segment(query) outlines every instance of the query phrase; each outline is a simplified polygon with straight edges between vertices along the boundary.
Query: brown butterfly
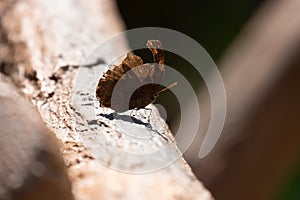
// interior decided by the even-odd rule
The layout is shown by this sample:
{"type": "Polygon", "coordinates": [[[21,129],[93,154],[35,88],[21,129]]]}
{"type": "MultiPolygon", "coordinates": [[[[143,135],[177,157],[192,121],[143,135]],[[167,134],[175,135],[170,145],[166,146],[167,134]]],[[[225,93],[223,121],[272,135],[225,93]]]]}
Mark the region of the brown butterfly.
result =
{"type": "Polygon", "coordinates": [[[117,112],[123,112],[129,109],[138,109],[143,108],[149,104],[156,101],[160,93],[176,85],[175,83],[161,90],[160,89],[161,86],[158,84],[161,80],[165,70],[164,63],[165,59],[161,43],[159,40],[149,40],[146,45],[152,53],[154,61],[157,65],[145,63],[144,65],[142,58],[131,53],[128,53],[127,56],[120,65],[114,65],[113,69],[108,70],[99,81],[96,91],[96,96],[100,103],[100,107],[106,107],[114,109],[117,112]],[[116,89],[116,84],[122,85],[122,89],[116,89]],[[142,85],[135,90],[132,88],[137,85],[142,85]],[[128,104],[128,100],[126,103],[126,99],[130,99],[128,104]],[[114,92],[114,97],[112,100],[113,93],[114,92]],[[122,82],[119,84],[118,81],[122,82]]]}

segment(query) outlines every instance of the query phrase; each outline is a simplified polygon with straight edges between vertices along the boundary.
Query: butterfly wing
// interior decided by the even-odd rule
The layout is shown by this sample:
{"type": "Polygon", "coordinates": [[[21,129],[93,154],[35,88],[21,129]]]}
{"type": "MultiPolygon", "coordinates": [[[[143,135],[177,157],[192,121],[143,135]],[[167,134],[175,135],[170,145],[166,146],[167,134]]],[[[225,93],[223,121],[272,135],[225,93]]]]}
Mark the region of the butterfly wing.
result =
{"type": "Polygon", "coordinates": [[[113,69],[109,70],[105,73],[103,78],[100,79],[96,90],[96,97],[99,99],[101,107],[110,107],[118,112],[125,111],[129,109],[138,108],[142,108],[155,101],[154,96],[159,90],[159,83],[162,77],[165,70],[164,65],[164,56],[161,43],[157,40],[149,40],[147,43],[147,47],[151,50],[155,64],[143,64],[143,60],[138,56],[128,53],[126,57],[119,66],[115,65],[113,69]],[[122,86],[120,87],[114,88],[119,80],[118,86],[122,86]],[[141,86],[136,90],[136,86],[141,86]],[[128,105],[128,99],[130,99],[129,106],[128,105]]]}

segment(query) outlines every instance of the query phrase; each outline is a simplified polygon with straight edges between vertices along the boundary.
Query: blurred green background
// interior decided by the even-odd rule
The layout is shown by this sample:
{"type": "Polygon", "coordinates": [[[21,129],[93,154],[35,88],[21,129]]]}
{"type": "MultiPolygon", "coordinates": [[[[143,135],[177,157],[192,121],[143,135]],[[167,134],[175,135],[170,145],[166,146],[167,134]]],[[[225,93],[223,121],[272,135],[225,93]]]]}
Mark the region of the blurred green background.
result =
{"type": "MultiPolygon", "coordinates": [[[[193,38],[204,47],[216,63],[219,60],[226,49],[240,32],[242,28],[256,10],[265,1],[259,0],[226,0],[222,1],[216,0],[206,1],[202,0],[196,1],[188,0],[184,1],[174,0],[167,0],[161,1],[155,0],[147,1],[127,0],[129,1],[117,0],[118,7],[128,29],[151,26],[169,28],[183,33],[193,38]]],[[[274,199],[281,200],[300,200],[300,163],[290,174],[286,179],[286,183],[282,183],[282,188],[278,190],[278,194],[274,194],[274,199]]],[[[193,68],[184,60],[170,53],[166,52],[167,65],[174,67],[180,71],[191,80],[193,86],[196,90],[201,84],[201,77],[193,77],[193,68]]],[[[164,105],[168,115],[167,122],[172,125],[171,129],[176,132],[176,126],[171,123],[179,112],[176,103],[172,106],[167,104],[169,98],[175,98],[170,92],[161,96],[158,103],[164,105]]],[[[149,59],[149,54],[146,53],[146,60],[149,59]]],[[[135,52],[138,54],[144,52],[135,52]]]]}
{"type": "Polygon", "coordinates": [[[241,1],[237,0],[227,0],[221,1],[217,0],[205,1],[201,0],[197,1],[188,0],[184,1],[172,0],[157,1],[159,0],[146,1],[130,0],[126,1],[118,0],[118,4],[122,16],[128,29],[151,26],[168,28],[179,31],[191,37],[200,43],[209,53],[214,60],[218,59],[226,48],[238,33],[243,25],[262,1],[259,0],[245,0],[241,1]]]}

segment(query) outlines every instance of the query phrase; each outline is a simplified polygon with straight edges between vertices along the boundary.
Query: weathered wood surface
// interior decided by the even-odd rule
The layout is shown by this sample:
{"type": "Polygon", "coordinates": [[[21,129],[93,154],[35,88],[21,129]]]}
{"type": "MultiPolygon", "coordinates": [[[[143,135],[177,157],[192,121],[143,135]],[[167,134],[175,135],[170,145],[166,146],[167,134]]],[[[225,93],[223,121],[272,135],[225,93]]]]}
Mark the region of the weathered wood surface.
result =
{"type": "MultiPolygon", "coordinates": [[[[185,162],[177,148],[172,136],[166,125],[159,117],[154,107],[150,119],[150,123],[154,128],[162,130],[167,140],[152,131],[148,127],[116,119],[112,120],[105,118],[97,119],[108,125],[105,130],[98,126],[99,130],[97,133],[103,137],[114,137],[110,142],[119,144],[119,148],[126,150],[128,146],[134,148],[135,142],[126,136],[129,131],[145,134],[152,139],[138,144],[141,151],[155,150],[163,145],[168,144],[169,155],[165,153],[158,156],[157,160],[162,161],[179,155],[179,159],[172,164],[158,171],[145,174],[134,174],[119,172],[101,164],[81,142],[75,121],[74,112],[80,113],[77,120],[88,123],[85,119],[81,117],[82,111],[78,111],[78,105],[72,105],[72,98],[75,90],[74,84],[78,70],[83,69],[78,66],[83,63],[84,59],[93,48],[113,34],[122,31],[124,27],[119,18],[114,2],[110,0],[99,0],[83,1],[67,0],[63,1],[57,0],[48,1],[44,0],[27,0],[25,1],[5,1],[6,5],[2,4],[1,17],[1,37],[4,44],[1,48],[1,59],[3,63],[1,71],[11,77],[15,84],[22,89],[26,95],[38,109],[44,121],[47,125],[63,143],[61,150],[63,154],[73,188],[73,192],[76,199],[199,199],[203,200],[212,199],[211,195],[194,176],[189,167],[185,162]],[[118,126],[123,126],[123,130],[119,130],[118,126]],[[105,132],[109,130],[109,135],[105,132]]],[[[128,48],[125,40],[112,45],[102,58],[105,60],[119,55],[120,51],[128,48]]],[[[109,151],[107,156],[129,167],[144,168],[143,164],[131,163],[124,157],[109,151]]],[[[104,70],[106,65],[101,63],[98,68],[104,70]]],[[[90,127],[86,124],[86,129],[85,133],[90,133],[90,127]]],[[[103,114],[110,114],[103,110],[99,111],[103,114]]],[[[87,70],[95,70],[96,68],[87,68],[87,70]]],[[[140,115],[142,119],[146,115],[140,115]]],[[[97,141],[93,144],[97,145],[97,141]]]]}

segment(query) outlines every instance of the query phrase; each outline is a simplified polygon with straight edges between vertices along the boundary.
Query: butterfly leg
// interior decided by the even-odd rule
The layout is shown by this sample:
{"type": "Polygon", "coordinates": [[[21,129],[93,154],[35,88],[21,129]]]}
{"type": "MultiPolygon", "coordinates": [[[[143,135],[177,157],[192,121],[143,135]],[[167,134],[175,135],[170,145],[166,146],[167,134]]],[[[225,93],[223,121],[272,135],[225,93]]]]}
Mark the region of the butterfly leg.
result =
{"type": "Polygon", "coordinates": [[[150,123],[151,113],[152,115],[152,109],[150,108],[144,108],[144,117],[146,120],[147,118],[147,122],[150,123]],[[145,112],[146,111],[149,111],[149,114],[146,113],[148,112],[145,112]]]}
{"type": "Polygon", "coordinates": [[[136,112],[139,110],[136,108],[135,108],[131,110],[129,116],[135,117],[137,114],[136,112]],[[134,113],[135,113],[135,114],[134,115],[134,113]]]}

